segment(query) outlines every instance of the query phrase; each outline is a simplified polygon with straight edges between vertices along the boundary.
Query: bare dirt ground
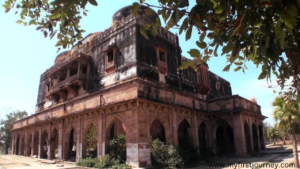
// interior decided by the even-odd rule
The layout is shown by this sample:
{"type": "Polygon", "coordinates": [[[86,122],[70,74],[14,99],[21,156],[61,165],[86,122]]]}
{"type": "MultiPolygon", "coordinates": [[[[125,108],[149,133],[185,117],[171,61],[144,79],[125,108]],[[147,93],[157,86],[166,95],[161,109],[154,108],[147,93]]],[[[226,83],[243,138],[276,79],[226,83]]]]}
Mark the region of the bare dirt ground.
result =
{"type": "MultiPolygon", "coordinates": [[[[294,164],[294,158],[291,145],[282,147],[280,146],[273,146],[269,145],[271,146],[267,146],[267,149],[252,156],[246,157],[237,158],[235,157],[232,158],[228,157],[217,158],[213,158],[208,161],[204,161],[199,165],[192,169],[291,169],[295,168],[293,162],[294,164]]],[[[298,151],[299,149],[300,147],[298,147],[298,151]]],[[[299,152],[298,153],[300,156],[299,152]]]]}
{"type": "Polygon", "coordinates": [[[75,166],[75,163],[63,162],[58,162],[54,164],[53,165],[53,161],[40,159],[29,157],[20,156],[12,155],[0,155],[0,169],[66,169],[80,168],[75,166]],[[58,165],[63,165],[63,167],[58,167],[58,165]]]}
{"type": "MultiPolygon", "coordinates": [[[[274,146],[266,148],[268,149],[253,156],[249,157],[237,158],[231,157],[213,158],[208,161],[201,161],[199,165],[192,169],[290,169],[295,168],[290,164],[294,162],[292,150],[292,146],[279,147],[281,146],[274,146]]],[[[10,155],[0,155],[0,169],[79,169],[82,167],[76,167],[75,163],[65,162],[57,162],[52,165],[53,161],[40,159],[29,157],[10,155]],[[63,166],[58,166],[59,164],[63,164],[63,166]]]]}

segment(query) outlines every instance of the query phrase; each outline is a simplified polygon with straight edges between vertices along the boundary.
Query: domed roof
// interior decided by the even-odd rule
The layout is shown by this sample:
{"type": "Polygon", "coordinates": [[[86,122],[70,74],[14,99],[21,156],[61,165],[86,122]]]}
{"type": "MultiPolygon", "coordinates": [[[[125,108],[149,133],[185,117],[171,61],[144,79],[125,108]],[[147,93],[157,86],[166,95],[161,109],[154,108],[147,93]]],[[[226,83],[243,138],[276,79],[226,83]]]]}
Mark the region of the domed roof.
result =
{"type": "Polygon", "coordinates": [[[56,59],[55,60],[55,64],[56,64],[67,57],[68,57],[71,52],[70,50],[66,51],[65,51],[57,55],[56,59]]]}
{"type": "MultiPolygon", "coordinates": [[[[113,16],[113,19],[112,17],[113,22],[115,21],[119,21],[123,18],[124,18],[130,15],[131,13],[132,15],[132,5],[130,5],[125,7],[124,7],[117,11],[113,16]]],[[[140,6],[140,8],[138,12],[138,15],[143,16],[143,15],[146,16],[153,21],[156,21],[156,19],[158,16],[156,12],[152,9],[146,6],[140,6]]]]}

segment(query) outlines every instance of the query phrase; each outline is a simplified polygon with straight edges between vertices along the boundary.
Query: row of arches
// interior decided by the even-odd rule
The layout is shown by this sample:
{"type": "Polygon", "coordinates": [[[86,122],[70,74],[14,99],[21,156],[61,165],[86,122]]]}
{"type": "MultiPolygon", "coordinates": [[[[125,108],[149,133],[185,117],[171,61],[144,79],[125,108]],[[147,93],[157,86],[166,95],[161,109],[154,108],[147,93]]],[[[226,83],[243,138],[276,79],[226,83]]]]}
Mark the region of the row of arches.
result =
{"type": "Polygon", "coordinates": [[[261,149],[262,150],[266,149],[265,148],[265,146],[263,136],[263,128],[260,124],[258,127],[258,129],[255,124],[252,124],[250,132],[250,128],[247,122],[245,120],[244,125],[244,129],[246,145],[246,150],[248,154],[252,152],[253,150],[257,152],[258,151],[261,149]],[[251,141],[253,140],[253,142],[251,141]],[[253,148],[252,146],[253,144],[253,148]],[[252,142],[252,145],[251,143],[252,142]]]}
{"type": "MultiPolygon", "coordinates": [[[[218,125],[211,135],[211,131],[205,122],[202,122],[198,127],[198,131],[197,133],[200,155],[204,156],[211,155],[232,155],[236,153],[235,134],[233,128],[227,123],[218,125]]],[[[96,157],[98,154],[99,143],[98,138],[99,132],[97,127],[98,126],[91,122],[84,129],[80,141],[78,138],[78,131],[76,127],[72,126],[64,132],[62,150],[61,149],[62,156],[60,156],[66,160],[75,161],[79,154],[81,154],[81,158],[92,157],[96,157]],[[81,152],[78,154],[78,142],[81,142],[81,152]]],[[[40,155],[40,158],[44,158],[53,159],[58,158],[59,136],[58,130],[54,128],[49,135],[47,130],[43,130],[41,134],[37,131],[26,137],[28,145],[25,149],[25,137],[21,137],[18,135],[15,142],[15,154],[20,155],[40,155]]],[[[244,122],[244,129],[247,152],[258,151],[264,148],[264,143],[263,139],[262,126],[257,127],[253,124],[251,127],[252,133],[247,122],[244,122]]],[[[191,148],[195,147],[192,128],[189,122],[185,119],[183,119],[178,126],[177,132],[178,146],[183,149],[191,148]]],[[[105,135],[105,153],[109,153],[109,143],[116,135],[126,135],[126,126],[124,122],[118,118],[114,118],[106,128],[105,135]]],[[[155,118],[150,125],[150,137],[153,139],[158,139],[163,142],[167,143],[168,137],[167,125],[158,118],[155,118]]]]}

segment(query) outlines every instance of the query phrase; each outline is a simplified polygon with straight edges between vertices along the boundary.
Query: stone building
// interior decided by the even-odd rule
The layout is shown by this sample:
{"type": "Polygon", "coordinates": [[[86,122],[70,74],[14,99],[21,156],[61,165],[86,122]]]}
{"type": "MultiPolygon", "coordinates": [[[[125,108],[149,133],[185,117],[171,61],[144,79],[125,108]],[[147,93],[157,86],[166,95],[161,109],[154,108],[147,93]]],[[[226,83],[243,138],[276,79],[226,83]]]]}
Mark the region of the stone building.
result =
{"type": "Polygon", "coordinates": [[[151,166],[150,149],[150,137],[157,138],[165,142],[183,148],[198,147],[200,155],[204,155],[210,151],[219,156],[224,155],[243,156],[265,148],[263,137],[262,122],[264,118],[259,105],[237,95],[232,95],[230,83],[209,70],[208,65],[199,64],[196,72],[192,69],[178,71],[179,66],[185,58],[181,54],[181,50],[177,36],[170,32],[160,31],[156,37],[145,38],[140,31],[141,25],[146,21],[153,21],[159,16],[149,8],[142,7],[137,18],[132,15],[130,6],[121,9],[113,15],[112,27],[102,32],[92,33],[83,39],[81,45],[75,45],[71,50],[61,53],[56,57],[55,64],[41,75],[36,113],[30,116],[15,122],[12,130],[13,136],[12,143],[13,153],[17,155],[34,156],[51,159],[57,158],[67,160],[73,157],[78,160],[86,157],[87,147],[86,139],[88,130],[93,126],[97,128],[97,154],[100,159],[105,155],[111,138],[119,134],[126,134],[126,151],[127,163],[137,167],[151,166]],[[146,16],[146,10],[153,12],[146,16]]]}

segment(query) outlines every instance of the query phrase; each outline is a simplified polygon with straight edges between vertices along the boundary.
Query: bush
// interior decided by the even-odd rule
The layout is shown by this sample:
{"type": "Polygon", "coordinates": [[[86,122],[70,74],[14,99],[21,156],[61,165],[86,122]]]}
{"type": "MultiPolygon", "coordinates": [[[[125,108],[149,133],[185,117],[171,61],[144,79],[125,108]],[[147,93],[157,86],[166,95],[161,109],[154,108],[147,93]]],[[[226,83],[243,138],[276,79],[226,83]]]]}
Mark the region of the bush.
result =
{"type": "Polygon", "coordinates": [[[90,157],[83,159],[76,163],[78,164],[75,164],[79,166],[90,167],[94,167],[95,165],[95,164],[99,163],[98,159],[97,158],[93,158],[90,157]]]}
{"type": "Polygon", "coordinates": [[[183,162],[182,159],[179,154],[178,150],[173,147],[175,146],[168,146],[164,144],[164,143],[157,139],[153,140],[151,140],[151,155],[152,163],[154,166],[161,167],[179,167],[183,166],[183,162]]]}
{"type": "Polygon", "coordinates": [[[118,135],[111,140],[109,148],[109,154],[105,155],[102,159],[100,163],[97,158],[93,158],[89,157],[81,160],[76,164],[79,166],[89,167],[100,168],[108,168],[121,169],[124,167],[129,167],[126,163],[125,165],[126,159],[126,136],[124,135],[118,135]]]}

